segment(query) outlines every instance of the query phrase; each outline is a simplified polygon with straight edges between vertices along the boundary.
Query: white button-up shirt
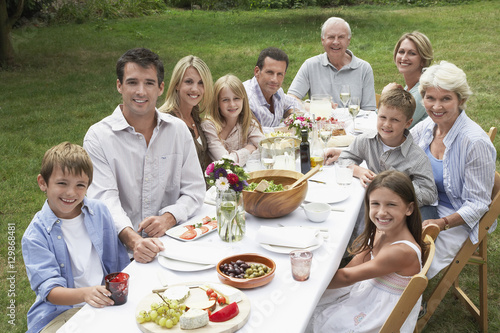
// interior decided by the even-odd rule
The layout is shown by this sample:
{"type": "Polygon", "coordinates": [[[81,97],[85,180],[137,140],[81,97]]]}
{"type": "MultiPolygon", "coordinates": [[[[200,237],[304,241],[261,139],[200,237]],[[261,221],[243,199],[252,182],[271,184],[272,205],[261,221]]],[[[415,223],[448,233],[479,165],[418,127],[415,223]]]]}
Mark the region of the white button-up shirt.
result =
{"type": "Polygon", "coordinates": [[[88,190],[88,197],[103,200],[111,212],[118,234],[127,226],[137,230],[140,222],[150,216],[158,216],[168,212],[172,214],[178,223],[185,221],[201,207],[206,190],[205,183],[191,134],[182,121],[170,115],[156,111],[157,123],[148,146],[143,135],[137,132],[125,119],[119,105],[112,114],[90,127],[85,137],[83,146],[89,154],[94,165],[93,181],[88,190]]]}

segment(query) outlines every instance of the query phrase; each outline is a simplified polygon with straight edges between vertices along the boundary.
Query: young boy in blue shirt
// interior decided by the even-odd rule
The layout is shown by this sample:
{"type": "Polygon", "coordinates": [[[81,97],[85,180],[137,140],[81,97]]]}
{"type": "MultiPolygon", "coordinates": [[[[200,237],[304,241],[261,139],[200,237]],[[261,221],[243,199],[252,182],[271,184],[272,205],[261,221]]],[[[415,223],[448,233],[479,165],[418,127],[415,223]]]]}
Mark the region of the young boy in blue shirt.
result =
{"type": "Polygon", "coordinates": [[[37,178],[40,189],[46,193],[47,199],[43,207],[34,217],[24,234],[22,240],[22,252],[31,288],[36,292],[36,299],[27,316],[28,332],[55,332],[68,318],[70,313],[76,312],[73,308],[81,307],[86,303],[95,307],[113,306],[113,301],[108,297],[112,294],[103,285],[104,277],[109,273],[121,271],[130,262],[125,246],[119,241],[112,217],[104,204],[96,200],[92,200],[85,197],[88,187],[92,181],[93,169],[91,160],[83,147],[65,142],[48,149],[44,156],[40,173],[37,178]]]}

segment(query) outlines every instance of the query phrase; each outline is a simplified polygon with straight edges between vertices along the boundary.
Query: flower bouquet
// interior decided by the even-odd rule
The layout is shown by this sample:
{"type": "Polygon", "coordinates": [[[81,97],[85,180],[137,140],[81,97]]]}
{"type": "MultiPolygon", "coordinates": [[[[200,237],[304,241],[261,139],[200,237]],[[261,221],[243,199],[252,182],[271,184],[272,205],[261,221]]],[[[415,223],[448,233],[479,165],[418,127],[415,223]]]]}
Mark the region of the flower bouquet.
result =
{"type": "Polygon", "coordinates": [[[309,131],[311,131],[313,127],[313,122],[311,118],[306,116],[298,116],[295,114],[291,114],[286,120],[285,118],[284,124],[288,126],[288,129],[292,129],[295,130],[296,136],[300,138],[301,136],[301,131],[302,129],[306,129],[309,131]]]}
{"type": "Polygon", "coordinates": [[[243,206],[243,202],[242,189],[248,185],[247,180],[249,176],[242,167],[237,164],[230,158],[224,157],[221,160],[210,163],[205,172],[206,181],[210,185],[215,187],[217,192],[216,201],[216,210],[218,225],[218,232],[220,237],[223,241],[230,242],[238,241],[243,238],[245,231],[245,212],[243,206]]]}

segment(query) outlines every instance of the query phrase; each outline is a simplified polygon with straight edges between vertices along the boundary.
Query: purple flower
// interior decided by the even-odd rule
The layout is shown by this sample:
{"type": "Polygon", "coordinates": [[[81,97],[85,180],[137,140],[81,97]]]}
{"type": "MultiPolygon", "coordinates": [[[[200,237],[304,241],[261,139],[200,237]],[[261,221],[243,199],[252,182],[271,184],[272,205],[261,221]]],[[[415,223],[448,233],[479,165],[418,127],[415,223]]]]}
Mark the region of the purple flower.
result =
{"type": "Polygon", "coordinates": [[[239,182],[235,184],[232,184],[232,188],[237,192],[241,192],[243,190],[243,186],[244,186],[243,182],[239,182]]]}
{"type": "Polygon", "coordinates": [[[219,168],[217,169],[216,169],[214,174],[214,178],[217,179],[221,177],[227,177],[227,171],[223,168],[219,168]]]}

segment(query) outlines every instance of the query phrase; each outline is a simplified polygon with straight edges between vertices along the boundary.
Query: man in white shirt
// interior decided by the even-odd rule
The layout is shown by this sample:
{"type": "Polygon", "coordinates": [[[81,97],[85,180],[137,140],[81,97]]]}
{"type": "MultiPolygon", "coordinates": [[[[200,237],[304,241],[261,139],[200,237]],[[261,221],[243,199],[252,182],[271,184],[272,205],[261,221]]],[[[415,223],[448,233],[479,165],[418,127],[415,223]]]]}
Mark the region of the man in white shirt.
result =
{"type": "Polygon", "coordinates": [[[342,85],[350,85],[350,97],[360,97],[360,107],[364,110],[375,110],[376,106],[376,102],[373,71],[369,63],[355,56],[348,48],[351,38],[351,30],[348,23],[341,18],[336,17],[330,17],[323,25],[321,31],[321,40],[325,53],[313,57],[306,60],[300,68],[291,85],[288,91],[289,95],[300,99],[304,98],[308,93],[310,97],[316,94],[329,94],[335,104],[342,105],[340,98],[340,92],[342,85]]]}
{"type": "Polygon", "coordinates": [[[84,146],[91,158],[94,166],[94,181],[88,191],[88,196],[105,202],[113,217],[119,238],[133,253],[134,258],[139,262],[150,262],[163,248],[162,243],[156,238],[164,235],[167,230],[180,222],[184,222],[197,211],[202,204],[205,192],[205,184],[191,134],[183,122],[175,117],[157,111],[156,104],[158,97],[162,95],[164,88],[164,71],[162,62],[156,54],[146,49],[133,49],[126,52],[117,62],[117,89],[122,96],[123,104],[117,106],[113,114],[90,127],[84,139],[84,146]]]}
{"type": "Polygon", "coordinates": [[[243,83],[248,96],[250,108],[259,122],[264,127],[278,127],[284,119],[288,117],[294,110],[300,108],[299,101],[285,94],[281,87],[284,80],[289,62],[287,54],[278,48],[270,47],[261,51],[254,69],[254,77],[248,80],[243,83]]]}

